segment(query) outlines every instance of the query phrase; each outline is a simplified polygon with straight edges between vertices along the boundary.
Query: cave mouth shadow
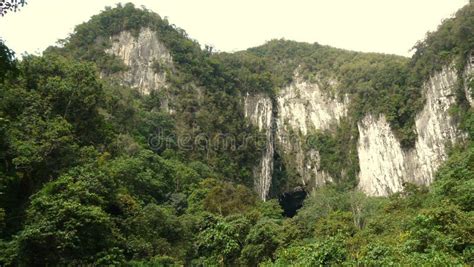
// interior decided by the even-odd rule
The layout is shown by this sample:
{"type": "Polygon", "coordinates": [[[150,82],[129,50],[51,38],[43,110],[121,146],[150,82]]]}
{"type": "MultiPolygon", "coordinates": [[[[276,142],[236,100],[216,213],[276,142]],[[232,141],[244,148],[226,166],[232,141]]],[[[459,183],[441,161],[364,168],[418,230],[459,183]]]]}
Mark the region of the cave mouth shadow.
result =
{"type": "Polygon", "coordinates": [[[283,210],[283,216],[287,217],[292,218],[303,205],[303,203],[305,199],[308,194],[304,188],[302,187],[297,187],[292,190],[288,192],[286,192],[280,195],[279,199],[279,203],[283,210]]]}

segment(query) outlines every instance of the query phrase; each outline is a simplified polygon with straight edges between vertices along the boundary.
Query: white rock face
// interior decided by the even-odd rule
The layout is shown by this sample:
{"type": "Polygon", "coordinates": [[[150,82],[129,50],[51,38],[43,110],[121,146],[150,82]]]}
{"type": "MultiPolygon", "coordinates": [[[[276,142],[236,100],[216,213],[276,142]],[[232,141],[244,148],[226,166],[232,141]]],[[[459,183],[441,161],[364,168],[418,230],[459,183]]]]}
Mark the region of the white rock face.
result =
{"type": "Polygon", "coordinates": [[[451,67],[446,67],[439,73],[431,77],[424,87],[424,94],[426,101],[424,108],[416,117],[416,128],[418,135],[412,157],[415,164],[413,171],[412,182],[428,185],[433,181],[435,171],[439,166],[447,157],[445,145],[451,144],[461,137],[462,133],[458,131],[455,123],[449,114],[448,110],[456,101],[455,91],[456,91],[457,78],[456,71],[451,67]]]}
{"type": "Polygon", "coordinates": [[[255,188],[261,199],[265,201],[267,199],[271,184],[273,172],[274,144],[273,121],[274,123],[272,100],[268,97],[260,94],[251,96],[247,94],[247,95],[244,99],[244,111],[245,117],[249,118],[252,124],[258,127],[258,130],[265,133],[265,147],[260,162],[254,170],[254,176],[256,177],[255,184],[255,188]]]}
{"type": "MultiPolygon", "coordinates": [[[[359,134],[358,151],[360,170],[358,188],[369,195],[384,196],[403,190],[403,183],[408,182],[423,185],[431,184],[437,169],[447,157],[446,145],[451,145],[466,136],[458,130],[454,121],[449,114],[449,108],[456,102],[457,73],[453,66],[448,66],[431,77],[423,86],[423,93],[426,101],[424,107],[416,117],[415,124],[418,136],[413,149],[403,150],[384,116],[367,115],[358,125],[359,134]]],[[[320,169],[320,155],[316,149],[305,149],[304,137],[313,131],[331,129],[347,114],[348,97],[332,97],[320,89],[317,83],[309,83],[296,75],[295,82],[280,91],[277,96],[276,111],[271,108],[271,101],[263,96],[258,96],[250,102],[246,99],[246,116],[261,129],[271,129],[271,114],[275,114],[274,138],[268,137],[272,144],[268,146],[258,170],[257,174],[268,188],[271,181],[268,170],[273,170],[269,166],[273,164],[268,152],[275,146],[280,153],[290,158],[291,162],[284,162],[295,168],[301,179],[302,184],[307,185],[318,186],[332,180],[330,176],[320,169]]],[[[464,72],[465,89],[469,102],[473,104],[467,84],[473,73],[473,66],[470,61],[464,72]]]]}
{"type": "Polygon", "coordinates": [[[326,130],[337,124],[341,118],[347,115],[348,97],[331,96],[328,92],[323,91],[317,83],[309,83],[296,74],[293,83],[280,91],[277,97],[278,109],[276,142],[282,153],[288,155],[292,155],[292,162],[286,163],[294,166],[300,176],[303,185],[311,184],[313,186],[317,186],[322,185],[333,179],[328,174],[320,169],[320,156],[318,151],[314,149],[305,149],[305,144],[306,136],[309,132],[317,130],[326,130]]]}
{"type": "Polygon", "coordinates": [[[384,195],[402,190],[402,179],[406,173],[405,162],[405,156],[398,141],[393,134],[387,121],[384,116],[376,117],[368,115],[358,124],[359,135],[358,148],[358,152],[360,168],[359,179],[359,188],[366,193],[370,195],[384,195]]]}
{"type": "Polygon", "coordinates": [[[166,86],[166,75],[164,71],[156,73],[152,67],[154,62],[158,61],[164,66],[172,66],[172,59],[168,50],[158,38],[156,33],[146,28],[141,30],[137,38],[133,36],[130,32],[122,32],[116,36],[111,37],[112,46],[106,52],[117,56],[123,60],[125,65],[130,69],[119,74],[120,78],[124,85],[136,88],[143,94],[147,94],[152,90],[158,90],[166,86]]]}
{"type": "Polygon", "coordinates": [[[263,200],[267,198],[273,172],[273,159],[275,146],[285,155],[291,155],[291,162],[286,162],[296,169],[301,179],[301,183],[305,185],[309,183],[318,186],[333,180],[328,174],[320,169],[320,156],[318,151],[314,149],[308,150],[304,148],[305,135],[310,131],[328,129],[347,113],[347,96],[342,102],[322,91],[316,83],[308,83],[296,75],[294,83],[280,91],[277,97],[276,111],[269,97],[259,94],[251,96],[247,95],[244,100],[245,115],[260,131],[264,131],[266,135],[266,146],[260,162],[255,171],[256,181],[256,188],[263,200]]]}
{"type": "Polygon", "coordinates": [[[472,88],[469,87],[469,83],[471,82],[474,77],[472,77],[472,75],[474,67],[474,56],[471,56],[467,63],[466,68],[464,72],[464,88],[467,100],[468,100],[472,108],[473,105],[474,107],[474,99],[472,96],[472,88]]]}
{"type": "Polygon", "coordinates": [[[322,130],[330,128],[331,125],[338,122],[340,118],[346,115],[348,99],[346,97],[341,101],[335,97],[331,97],[328,93],[321,90],[317,83],[308,83],[296,74],[295,82],[285,88],[279,93],[277,98],[278,104],[278,114],[279,124],[283,127],[289,127],[294,130],[300,131],[303,135],[307,134],[309,130],[322,130]]]}
{"type": "Polygon", "coordinates": [[[417,116],[415,122],[418,135],[414,148],[404,152],[395,137],[383,115],[378,118],[368,115],[358,124],[359,132],[358,152],[360,165],[359,182],[359,189],[370,195],[384,196],[402,190],[402,183],[406,181],[417,184],[429,185],[433,180],[436,170],[447,157],[446,145],[452,144],[465,136],[457,129],[455,123],[449,114],[448,110],[456,101],[455,94],[457,79],[456,70],[451,66],[432,76],[425,84],[423,89],[426,101],[424,108],[417,116]]]}
{"type": "MultiPolygon", "coordinates": [[[[357,149],[360,163],[359,188],[370,195],[383,196],[402,190],[402,185],[404,181],[427,185],[433,181],[435,171],[447,157],[446,145],[464,137],[456,128],[454,121],[449,115],[448,109],[455,101],[455,88],[458,78],[453,67],[447,67],[426,81],[423,90],[426,101],[424,108],[417,116],[415,123],[418,136],[414,148],[408,151],[402,149],[384,116],[367,115],[358,125],[359,137],[357,149]]],[[[265,146],[260,160],[254,171],[256,190],[263,200],[267,200],[272,180],[275,149],[285,158],[285,164],[295,169],[303,185],[320,186],[333,179],[320,168],[320,153],[315,149],[307,149],[304,144],[305,136],[314,131],[332,129],[347,113],[349,102],[348,96],[332,96],[316,84],[306,81],[296,73],[293,83],[279,91],[274,104],[268,96],[261,94],[244,96],[245,115],[265,136],[265,146]]],[[[164,67],[172,68],[172,58],[170,52],[151,29],[143,29],[136,38],[129,32],[123,32],[111,38],[112,47],[105,52],[118,56],[129,69],[117,74],[120,81],[125,85],[137,88],[142,94],[147,94],[152,90],[162,90],[167,88],[166,72],[153,70],[153,63],[158,62],[164,67]]],[[[474,69],[474,60],[470,58],[463,75],[466,96],[472,107],[474,102],[468,84],[474,69]]],[[[165,109],[172,113],[167,103],[174,100],[168,95],[162,103],[165,109]]],[[[200,89],[196,88],[196,97],[201,98],[200,89]]]]}

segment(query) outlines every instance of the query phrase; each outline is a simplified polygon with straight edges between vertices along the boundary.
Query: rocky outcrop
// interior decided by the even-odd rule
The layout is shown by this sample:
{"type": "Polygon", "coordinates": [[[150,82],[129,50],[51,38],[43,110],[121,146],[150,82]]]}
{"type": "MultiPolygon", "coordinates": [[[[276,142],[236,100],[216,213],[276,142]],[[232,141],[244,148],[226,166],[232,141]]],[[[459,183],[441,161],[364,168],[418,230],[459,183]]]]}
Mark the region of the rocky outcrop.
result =
{"type": "Polygon", "coordinates": [[[396,192],[402,189],[402,180],[406,172],[405,163],[405,158],[404,153],[398,141],[395,137],[389,125],[384,116],[376,117],[368,114],[358,125],[359,135],[358,148],[358,152],[360,168],[359,179],[359,188],[369,195],[384,195],[388,193],[396,192]]]}
{"type": "MultiPolygon", "coordinates": [[[[447,146],[463,138],[464,134],[457,129],[455,121],[449,116],[449,110],[456,100],[455,93],[458,79],[454,66],[449,66],[433,76],[424,84],[423,91],[425,102],[424,108],[416,117],[415,121],[417,136],[415,147],[409,150],[403,150],[384,116],[368,115],[358,123],[359,139],[357,145],[360,171],[359,176],[359,189],[370,195],[383,196],[402,190],[404,181],[428,186],[433,180],[436,170],[447,157],[447,146]]],[[[255,172],[258,182],[257,190],[265,200],[271,181],[273,149],[277,149],[279,154],[286,158],[285,163],[295,169],[301,180],[302,185],[318,186],[333,180],[330,176],[320,168],[320,155],[316,149],[308,149],[305,145],[305,136],[311,132],[333,128],[347,113],[348,97],[332,96],[320,88],[317,83],[310,83],[296,75],[293,83],[277,94],[274,106],[268,96],[258,95],[245,99],[245,113],[252,123],[267,134],[267,145],[260,164],[255,172]]],[[[470,64],[464,73],[466,79],[473,73],[470,64]]]]}
{"type": "Polygon", "coordinates": [[[244,111],[245,117],[249,118],[252,124],[258,127],[259,130],[265,134],[265,140],[263,152],[260,161],[254,170],[255,186],[256,191],[262,200],[266,200],[269,192],[273,174],[274,142],[274,138],[273,127],[274,121],[272,100],[268,97],[260,94],[256,95],[252,95],[246,94],[244,101],[244,111]]]}
{"type": "MultiPolygon", "coordinates": [[[[295,170],[300,185],[320,186],[333,179],[320,167],[321,157],[319,151],[305,145],[306,136],[316,131],[332,130],[347,115],[350,98],[346,95],[339,95],[332,93],[337,84],[336,80],[324,83],[318,80],[310,82],[302,78],[296,70],[293,83],[282,89],[272,98],[264,94],[247,95],[243,97],[245,117],[265,135],[264,148],[260,160],[254,170],[255,182],[255,189],[263,200],[267,199],[271,185],[274,165],[274,156],[277,152],[286,166],[295,170]],[[328,88],[322,88],[320,84],[326,84],[328,88]]],[[[422,111],[417,115],[415,123],[418,136],[413,149],[409,150],[402,149],[384,116],[368,115],[358,123],[359,139],[357,145],[360,171],[358,188],[370,195],[386,195],[402,190],[404,182],[428,185],[433,181],[435,171],[447,157],[446,146],[463,138],[463,134],[457,129],[454,121],[449,115],[448,109],[455,103],[458,78],[454,67],[450,66],[435,74],[424,84],[423,91],[426,102],[422,111]]],[[[142,29],[136,37],[131,32],[123,32],[110,38],[111,46],[106,52],[121,58],[128,69],[116,75],[124,85],[136,88],[145,95],[154,89],[167,93],[167,70],[173,70],[172,55],[151,29],[142,29]]],[[[474,60],[469,59],[463,75],[466,97],[470,104],[474,105],[471,89],[468,85],[474,68],[474,60]]],[[[162,107],[172,113],[169,103],[173,103],[173,97],[168,93],[162,100],[162,107]]],[[[195,87],[197,99],[203,98],[199,88],[195,87]]]]}
{"type": "Polygon", "coordinates": [[[473,107],[474,106],[473,89],[472,90],[471,84],[473,81],[474,76],[473,78],[474,60],[474,55],[471,55],[466,65],[466,66],[463,76],[464,74],[464,90],[466,95],[466,99],[467,99],[471,107],[473,107]]]}
{"type": "Polygon", "coordinates": [[[245,97],[245,116],[256,126],[266,134],[266,145],[260,163],[255,170],[257,191],[264,200],[267,196],[270,187],[273,170],[273,157],[275,148],[284,156],[287,165],[295,169],[301,179],[299,183],[303,185],[311,184],[317,186],[333,180],[328,174],[320,169],[320,156],[318,150],[305,148],[305,136],[311,131],[328,129],[347,113],[347,98],[340,100],[336,97],[330,96],[328,92],[324,92],[317,83],[309,83],[297,75],[293,83],[279,92],[274,105],[270,98],[261,94],[245,97]]]}
{"type": "Polygon", "coordinates": [[[156,33],[146,28],[141,30],[137,36],[133,36],[132,33],[125,31],[115,36],[111,37],[111,47],[105,51],[122,59],[128,70],[120,73],[118,78],[124,85],[136,88],[143,94],[147,94],[152,90],[158,90],[167,86],[166,81],[166,72],[162,70],[158,70],[154,68],[154,64],[158,64],[163,69],[172,65],[172,58],[169,51],[159,39],[156,33]]]}
{"type": "Polygon", "coordinates": [[[340,118],[346,115],[348,100],[346,96],[339,100],[337,96],[332,96],[327,92],[323,91],[317,83],[310,83],[306,81],[297,74],[294,82],[287,87],[280,91],[277,97],[278,107],[278,115],[279,125],[285,129],[281,129],[286,131],[290,128],[300,132],[305,135],[312,130],[322,130],[330,128],[331,125],[338,122],[340,118]]]}
{"type": "Polygon", "coordinates": [[[463,138],[464,134],[457,129],[456,124],[449,114],[449,109],[456,101],[455,93],[458,80],[455,69],[451,66],[444,69],[431,77],[425,84],[423,90],[426,101],[424,108],[417,116],[415,123],[418,136],[414,148],[407,151],[402,150],[400,144],[396,139],[383,115],[376,117],[370,115],[366,116],[358,125],[359,133],[358,152],[360,168],[359,179],[359,188],[367,194],[381,196],[402,190],[403,181],[417,184],[428,185],[433,181],[435,172],[447,156],[446,146],[452,144],[458,140],[463,138]]]}
{"type": "Polygon", "coordinates": [[[429,185],[433,180],[435,171],[439,166],[447,157],[446,145],[453,144],[457,139],[462,137],[462,133],[458,130],[455,122],[449,114],[449,110],[456,101],[456,89],[458,78],[454,67],[446,67],[440,72],[432,76],[425,84],[423,90],[426,101],[424,108],[416,117],[416,130],[418,134],[412,158],[408,159],[413,163],[411,180],[415,183],[429,185]]]}
{"type": "MultiPolygon", "coordinates": [[[[296,170],[301,179],[301,184],[306,185],[318,186],[332,180],[328,173],[320,169],[320,157],[319,152],[315,149],[309,149],[305,147],[306,135],[317,130],[324,130],[329,129],[337,124],[342,117],[346,116],[348,103],[347,96],[342,97],[335,95],[331,95],[328,90],[322,90],[317,81],[311,83],[305,80],[296,73],[294,78],[294,82],[281,90],[277,96],[277,121],[276,142],[283,155],[292,155],[286,158],[287,165],[293,166],[296,170]]],[[[332,82],[333,87],[336,82],[332,82]]]]}

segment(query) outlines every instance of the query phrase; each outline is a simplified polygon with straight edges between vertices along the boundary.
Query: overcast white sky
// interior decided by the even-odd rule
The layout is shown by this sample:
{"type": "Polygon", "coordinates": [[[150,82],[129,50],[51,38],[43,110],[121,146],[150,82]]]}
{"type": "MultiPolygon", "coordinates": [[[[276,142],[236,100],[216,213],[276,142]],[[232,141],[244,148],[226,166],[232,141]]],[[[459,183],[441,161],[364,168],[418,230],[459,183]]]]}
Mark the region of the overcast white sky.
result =
{"type": "Polygon", "coordinates": [[[59,39],[65,38],[73,30],[74,26],[89,19],[93,15],[100,12],[105,6],[113,6],[119,2],[133,2],[137,6],[143,5],[164,17],[168,17],[169,21],[186,30],[190,36],[203,44],[213,45],[218,51],[236,51],[259,45],[274,38],[282,38],[299,41],[314,42],[358,51],[390,53],[408,56],[410,48],[419,40],[423,38],[426,32],[435,30],[443,18],[448,18],[457,10],[469,2],[469,0],[287,0],[144,0],[137,1],[99,0],[28,0],[29,4],[17,13],[12,13],[0,18],[0,36],[18,54],[25,53],[39,53],[59,39]]]}

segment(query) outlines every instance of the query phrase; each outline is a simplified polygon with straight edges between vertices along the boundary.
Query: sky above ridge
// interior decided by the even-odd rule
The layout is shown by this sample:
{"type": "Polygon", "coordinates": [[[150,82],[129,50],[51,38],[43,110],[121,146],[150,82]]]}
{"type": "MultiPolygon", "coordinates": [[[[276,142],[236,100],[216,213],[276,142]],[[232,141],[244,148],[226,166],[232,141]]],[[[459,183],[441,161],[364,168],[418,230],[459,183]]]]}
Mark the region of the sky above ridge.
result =
{"type": "Polygon", "coordinates": [[[212,45],[219,51],[233,52],[260,45],[267,41],[277,38],[323,44],[346,49],[368,52],[377,52],[410,56],[410,50],[417,41],[423,39],[427,31],[434,31],[443,19],[451,17],[457,10],[469,2],[469,0],[303,0],[186,0],[142,0],[138,1],[94,0],[28,0],[28,4],[16,13],[10,13],[0,18],[0,37],[19,55],[26,52],[32,54],[40,53],[47,47],[68,36],[77,24],[87,21],[91,16],[100,12],[106,6],[113,6],[117,3],[133,2],[137,7],[142,5],[168,19],[172,23],[185,30],[189,36],[203,44],[212,45]]]}

